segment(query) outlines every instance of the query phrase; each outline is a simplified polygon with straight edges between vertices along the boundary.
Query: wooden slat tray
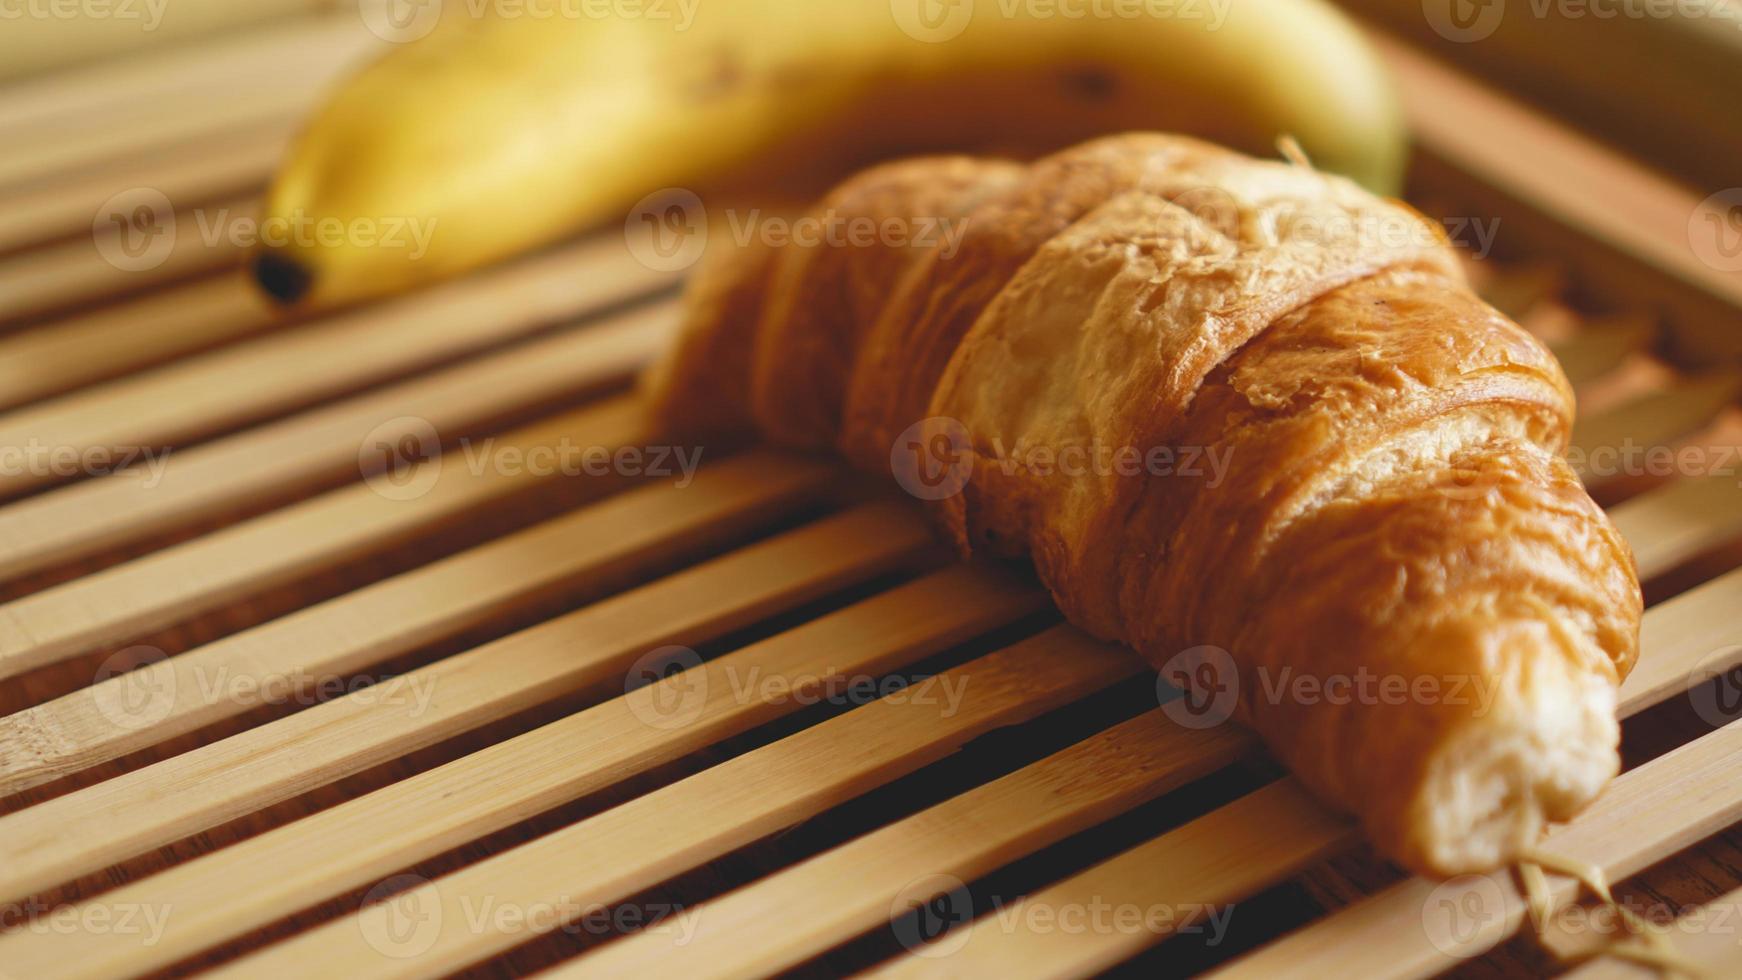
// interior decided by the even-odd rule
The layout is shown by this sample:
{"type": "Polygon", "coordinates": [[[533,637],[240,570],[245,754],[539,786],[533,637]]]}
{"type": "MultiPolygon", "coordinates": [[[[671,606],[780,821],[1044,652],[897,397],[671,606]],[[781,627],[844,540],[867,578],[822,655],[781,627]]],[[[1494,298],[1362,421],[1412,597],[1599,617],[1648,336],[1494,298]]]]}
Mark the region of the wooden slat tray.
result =
{"type": "MultiPolygon", "coordinates": [[[[1402,878],[1232,727],[1181,728],[1158,707],[1156,680],[1135,657],[1062,626],[1035,584],[1011,573],[950,564],[912,507],[825,463],[757,449],[703,453],[695,472],[589,475],[536,466],[589,449],[661,452],[627,383],[673,326],[675,278],[638,265],[614,235],[584,239],[424,293],[312,320],[278,320],[247,292],[232,245],[184,233],[202,220],[243,221],[288,126],[322,81],[374,48],[349,19],[327,15],[1,91],[0,248],[0,445],[151,455],[113,473],[23,465],[0,471],[0,976],[17,978],[211,974],[246,976],[682,976],[827,975],[1074,976],[1100,972],[1384,977],[1556,973],[1601,947],[1571,916],[1533,926],[1510,872],[1439,884],[1402,878]],[[129,272],[108,263],[89,216],[116,191],[161,184],[186,221],[163,263],[129,272]],[[381,448],[409,447],[422,463],[393,472],[381,448]]],[[[1555,347],[1582,397],[1576,446],[1591,486],[1636,548],[1650,603],[1640,666],[1624,688],[1627,771],[1591,811],[1549,837],[1549,850],[1602,867],[1625,900],[1668,922],[1679,954],[1719,975],[1742,975],[1742,726],[1735,725],[1742,603],[1741,278],[1704,264],[1681,236],[1699,198],[1392,44],[1421,142],[1415,201],[1441,216],[1496,221],[1496,256],[1471,258],[1478,287],[1555,347]]],[[[1585,910],[1571,878],[1549,876],[1559,909],[1585,910]]],[[[1579,976],[1626,976],[1643,968],[1600,956],[1579,976]]]]}

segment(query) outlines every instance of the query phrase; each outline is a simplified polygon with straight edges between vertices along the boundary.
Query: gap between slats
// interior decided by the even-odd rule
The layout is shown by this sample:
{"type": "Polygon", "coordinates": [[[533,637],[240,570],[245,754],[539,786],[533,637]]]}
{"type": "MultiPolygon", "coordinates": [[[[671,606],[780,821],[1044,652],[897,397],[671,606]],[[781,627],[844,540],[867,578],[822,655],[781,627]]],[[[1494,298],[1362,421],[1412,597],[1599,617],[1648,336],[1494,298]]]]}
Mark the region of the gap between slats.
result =
{"type": "Polygon", "coordinates": [[[874,503],[741,549],[479,647],[228,738],[0,818],[0,894],[25,895],[210,827],[561,695],[619,679],[637,656],[668,643],[699,644],[910,563],[933,545],[928,532],[905,509],[874,503]]]}
{"type": "MultiPolygon", "coordinates": [[[[141,292],[201,274],[239,268],[242,263],[241,233],[256,216],[256,206],[252,195],[178,212],[173,241],[156,262],[144,269],[111,260],[117,253],[120,232],[112,226],[93,228],[89,234],[0,259],[0,326],[75,307],[86,308],[121,295],[141,292]]],[[[105,308],[97,308],[88,315],[101,318],[105,308]]]]}
{"type": "Polygon", "coordinates": [[[1274,882],[1278,868],[1304,868],[1358,837],[1351,823],[1321,807],[1292,780],[1282,780],[1088,869],[1021,898],[987,916],[959,927],[966,933],[939,938],[939,955],[903,955],[865,974],[879,977],[1013,976],[1042,977],[1087,976],[1108,968],[1160,941],[1205,909],[1230,904],[1274,882]],[[1152,924],[1139,929],[1104,928],[1065,932],[1031,925],[1036,922],[1056,923],[1061,913],[1098,907],[1137,910],[1152,924]]]}
{"type": "Polygon", "coordinates": [[[326,678],[339,678],[560,593],[578,591],[583,583],[609,581],[669,562],[674,555],[700,555],[725,533],[816,497],[832,471],[820,466],[758,452],[707,467],[681,493],[665,485],[643,487],[494,541],[0,719],[0,797],[133,752],[257,707],[266,692],[309,690],[326,678]]]}
{"type": "MultiPolygon", "coordinates": [[[[149,469],[85,481],[0,507],[0,579],[12,579],[180,529],[240,507],[263,495],[280,494],[361,473],[360,455],[368,439],[448,439],[479,425],[628,374],[652,356],[676,322],[672,305],[660,303],[578,329],[573,329],[239,433],[171,455],[153,478],[149,469]]],[[[573,439],[599,438],[577,429],[573,439]]]]}
{"type": "Polygon", "coordinates": [[[1035,610],[1046,600],[1031,587],[954,567],[922,578],[648,686],[241,844],[204,860],[190,862],[101,899],[109,903],[129,903],[133,895],[178,909],[172,924],[148,946],[120,934],[84,944],[78,969],[98,974],[140,971],[171,963],[285,914],[598,789],[792,712],[845,681],[879,676],[1035,610]],[[775,685],[784,696],[770,700],[737,693],[746,682],[764,691],[775,685]],[[246,877],[231,870],[239,859],[252,869],[246,877]]]}
{"type": "Polygon", "coordinates": [[[185,145],[157,147],[125,158],[87,167],[76,174],[44,186],[20,185],[0,189],[0,254],[76,235],[90,235],[106,203],[122,191],[152,190],[180,209],[257,190],[263,177],[281,158],[291,133],[279,122],[268,122],[237,127],[185,145]]]}
{"type": "Polygon", "coordinates": [[[0,88],[0,137],[9,149],[0,160],[0,185],[45,179],[148,148],[209,137],[226,128],[277,119],[288,131],[334,78],[385,47],[353,10],[331,16],[301,18],[269,28],[232,33],[207,43],[183,44],[173,50],[115,62],[0,88]]]}
{"type": "MultiPolygon", "coordinates": [[[[500,467],[487,460],[477,473],[443,455],[408,472],[412,481],[434,472],[427,484],[407,483],[415,497],[386,492],[384,480],[357,483],[0,606],[0,680],[185,621],[230,602],[362,555],[377,552],[540,484],[564,477],[562,472],[531,467],[500,467]]],[[[633,398],[624,397],[553,417],[498,438],[490,449],[491,456],[581,445],[609,448],[639,445],[646,433],[642,409],[633,398]]],[[[613,474],[579,477],[588,496],[610,492],[630,477],[613,474]]]]}
{"type": "MultiPolygon", "coordinates": [[[[605,238],[566,246],[490,273],[190,359],[0,416],[0,445],[43,445],[59,451],[99,447],[159,449],[249,423],[281,411],[421,369],[671,285],[676,280],[632,260],[620,240],[605,238]]],[[[0,497],[54,482],[55,474],[37,466],[0,472],[0,497]]]]}
{"type": "Polygon", "coordinates": [[[1128,651],[1090,641],[1068,627],[1059,627],[913,685],[901,698],[883,698],[524,845],[429,883],[395,899],[431,911],[434,932],[383,956],[380,943],[391,942],[393,908],[375,904],[214,971],[213,976],[256,976],[286,969],[355,977],[430,977],[443,975],[562,925],[563,912],[524,923],[501,917],[473,930],[471,912],[482,897],[527,908],[551,895],[571,896],[575,914],[595,902],[611,902],[919,769],[991,729],[1026,722],[1138,672],[1142,665],[1128,651]],[[952,683],[960,694],[954,701],[946,693],[952,683]]]}
{"type": "Polygon", "coordinates": [[[0,410],[8,410],[85,385],[156,365],[171,358],[274,327],[278,318],[251,286],[242,272],[236,272],[174,288],[0,337],[0,410]]]}
{"type": "MultiPolygon", "coordinates": [[[[1200,732],[1179,728],[1157,708],[1033,764],[694,909],[693,929],[681,938],[656,928],[625,937],[553,969],[546,977],[632,976],[636,977],[767,977],[792,967],[850,937],[890,921],[893,910],[931,901],[940,891],[991,872],[1020,857],[1158,797],[1258,749],[1256,739],[1233,725],[1200,732]]],[[[1019,976],[1026,972],[1014,969],[982,976],[1019,976]]]]}

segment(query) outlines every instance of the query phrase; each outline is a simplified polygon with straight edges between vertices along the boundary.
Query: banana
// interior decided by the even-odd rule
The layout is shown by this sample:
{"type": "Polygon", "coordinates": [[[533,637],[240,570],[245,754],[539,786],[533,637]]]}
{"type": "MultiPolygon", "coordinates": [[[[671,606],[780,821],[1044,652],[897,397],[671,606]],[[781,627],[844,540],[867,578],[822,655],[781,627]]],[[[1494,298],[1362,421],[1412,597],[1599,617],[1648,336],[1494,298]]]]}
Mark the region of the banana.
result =
{"type": "Polygon", "coordinates": [[[801,193],[879,155],[944,150],[1039,152],[1109,132],[1147,128],[1192,133],[1249,151],[1270,153],[1281,134],[1293,135],[1316,163],[1386,193],[1396,188],[1406,151],[1403,124],[1387,76],[1357,29],[1323,0],[531,0],[491,12],[485,0],[462,0],[426,35],[393,51],[340,88],[294,144],[265,198],[262,244],[253,261],[257,281],[280,303],[324,307],[397,291],[488,263],[624,215],[651,190],[781,189],[801,193]],[[423,226],[426,240],[388,231],[423,226]]]}

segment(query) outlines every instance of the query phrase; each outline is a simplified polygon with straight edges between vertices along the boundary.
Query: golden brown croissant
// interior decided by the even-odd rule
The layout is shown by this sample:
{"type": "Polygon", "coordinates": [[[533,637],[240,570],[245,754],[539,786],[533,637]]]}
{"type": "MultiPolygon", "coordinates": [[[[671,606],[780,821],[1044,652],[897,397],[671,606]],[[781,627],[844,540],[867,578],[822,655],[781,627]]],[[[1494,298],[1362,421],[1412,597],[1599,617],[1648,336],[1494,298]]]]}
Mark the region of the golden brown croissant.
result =
{"type": "Polygon", "coordinates": [[[697,276],[681,341],[647,379],[656,413],[676,432],[757,431],[784,445],[836,448],[861,468],[884,473],[940,461],[966,482],[913,486],[960,549],[1029,559],[1071,623],[1165,665],[1189,648],[1223,647],[1237,670],[1238,714],[1322,800],[1357,815],[1378,847],[1413,870],[1441,875],[1496,867],[1536,841],[1545,820],[1568,819],[1617,772],[1616,689],[1635,659],[1642,602],[1630,551],[1560,456],[1569,434],[1573,398],[1558,365],[1536,340],[1471,294],[1444,234],[1414,212],[1307,167],[1256,161],[1193,139],[1130,134],[1085,144],[1029,165],[963,158],[926,158],[877,167],[840,186],[811,216],[837,222],[957,222],[960,240],[918,247],[902,235],[848,244],[745,246],[697,276]],[[1192,452],[1216,467],[1178,465],[1192,452]]]}

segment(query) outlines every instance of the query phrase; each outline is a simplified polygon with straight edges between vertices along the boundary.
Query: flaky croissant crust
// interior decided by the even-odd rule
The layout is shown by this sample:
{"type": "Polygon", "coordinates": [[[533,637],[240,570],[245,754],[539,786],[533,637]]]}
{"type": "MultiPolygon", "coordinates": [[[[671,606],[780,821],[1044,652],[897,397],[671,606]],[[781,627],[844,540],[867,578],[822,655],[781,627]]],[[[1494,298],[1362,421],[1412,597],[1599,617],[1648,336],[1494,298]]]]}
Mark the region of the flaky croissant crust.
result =
{"type": "Polygon", "coordinates": [[[1414,212],[1307,167],[1261,162],[1188,138],[1137,133],[1088,143],[1027,166],[992,159],[930,158],[885,165],[846,182],[817,207],[818,217],[959,221],[965,234],[953,248],[884,243],[817,247],[749,245],[716,257],[694,280],[682,340],[647,379],[655,412],[674,433],[757,432],[781,444],[837,450],[863,469],[888,474],[901,440],[942,423],[973,463],[961,490],[929,504],[941,529],[961,550],[1028,559],[1073,624],[1167,665],[1186,649],[1223,647],[1237,669],[1238,713],[1321,798],[1358,816],[1379,848],[1412,869],[1440,875],[1493,867],[1534,842],[1545,820],[1566,819],[1589,801],[1618,768],[1615,690],[1635,660],[1642,603],[1630,551],[1562,459],[1574,409],[1569,384],[1543,345],[1471,294],[1444,234],[1414,212]],[[1218,478],[1035,465],[1037,447],[1148,452],[1158,447],[1191,449],[1224,461],[1218,478]],[[1395,679],[1409,696],[1303,697],[1289,680],[1395,679]]]}

